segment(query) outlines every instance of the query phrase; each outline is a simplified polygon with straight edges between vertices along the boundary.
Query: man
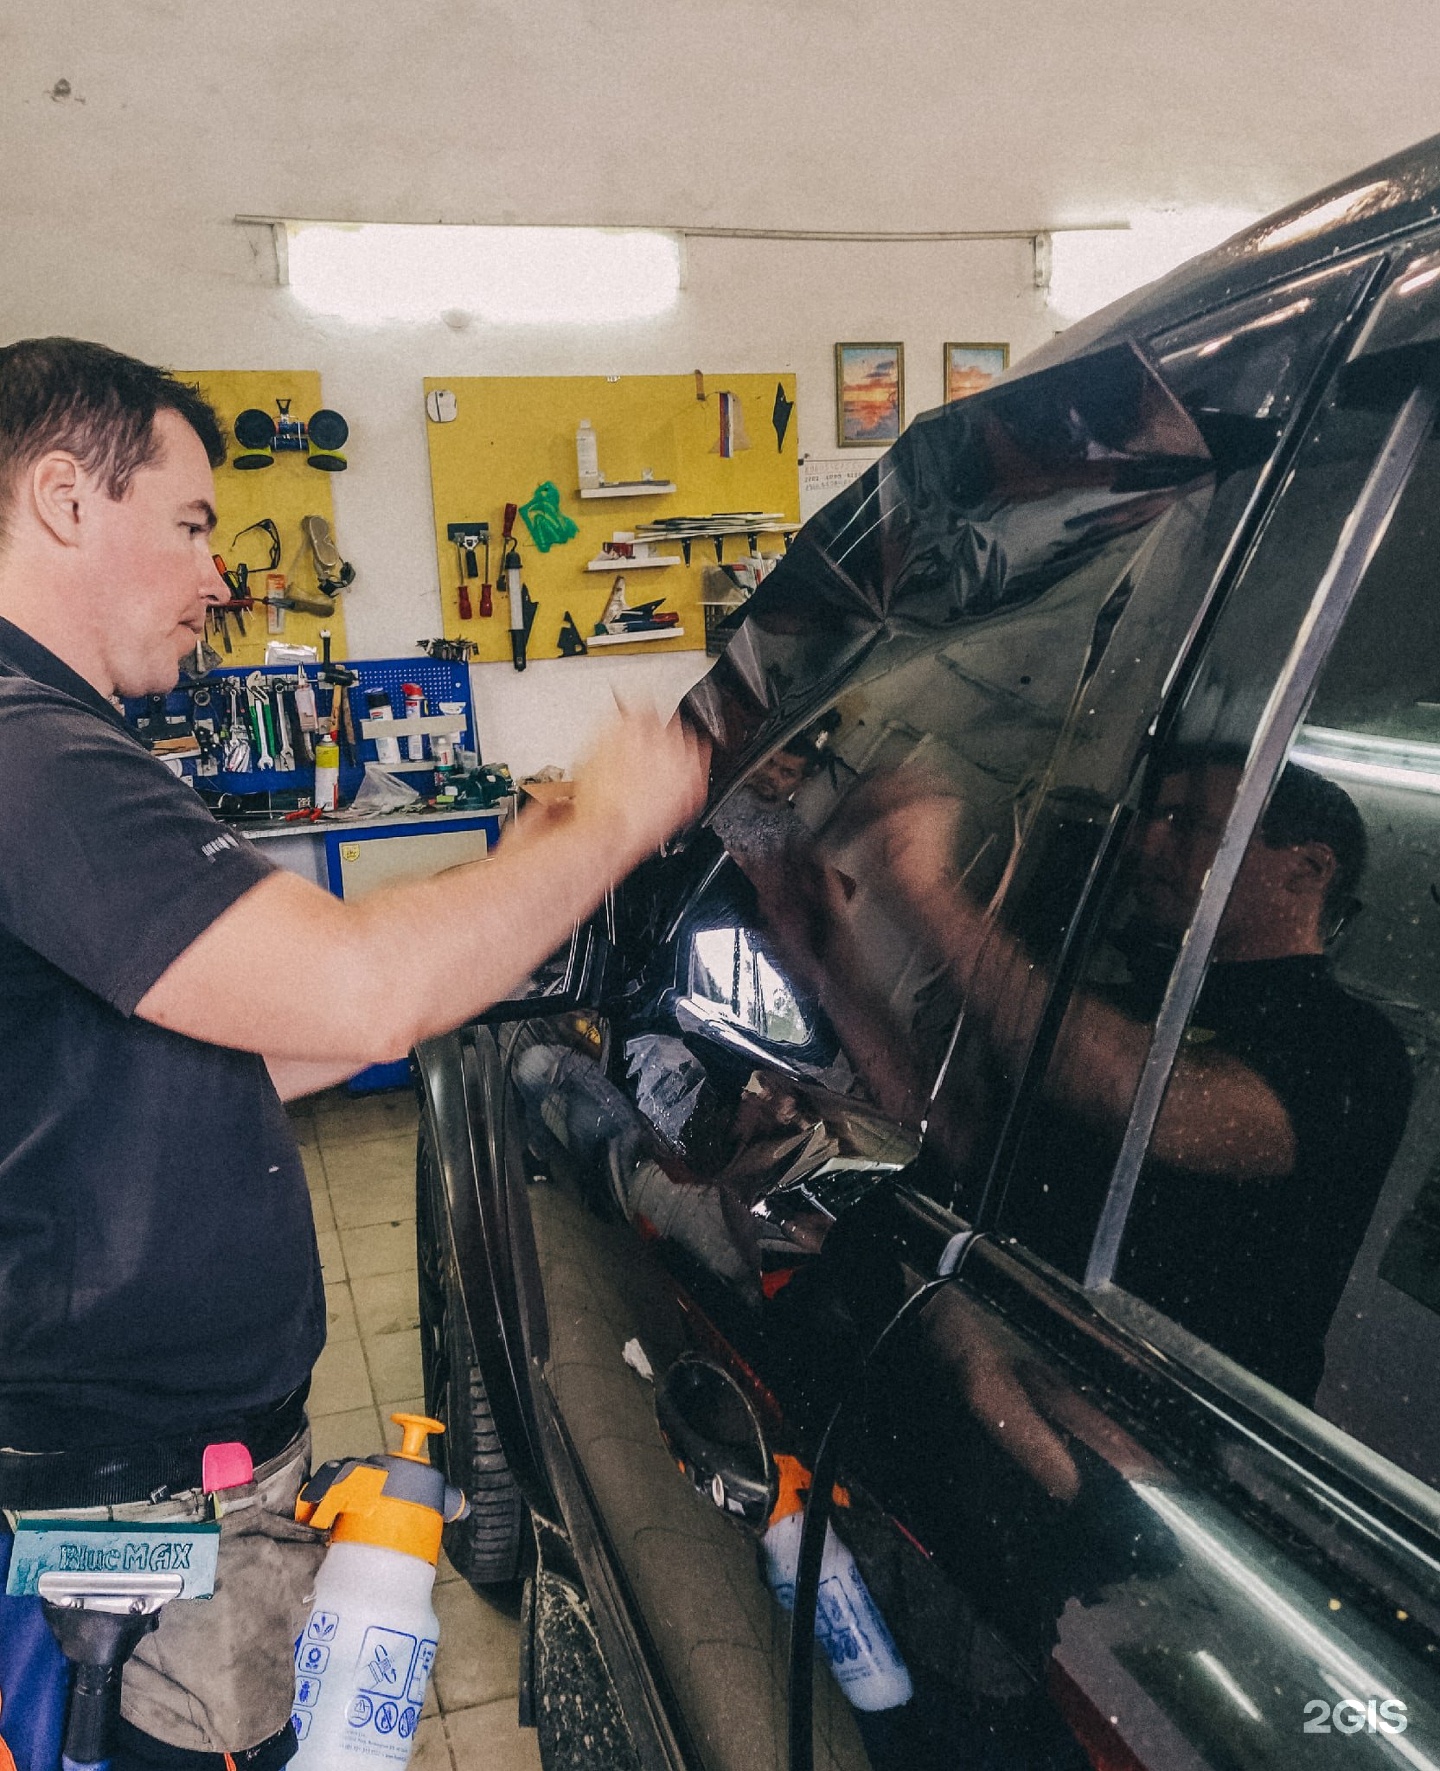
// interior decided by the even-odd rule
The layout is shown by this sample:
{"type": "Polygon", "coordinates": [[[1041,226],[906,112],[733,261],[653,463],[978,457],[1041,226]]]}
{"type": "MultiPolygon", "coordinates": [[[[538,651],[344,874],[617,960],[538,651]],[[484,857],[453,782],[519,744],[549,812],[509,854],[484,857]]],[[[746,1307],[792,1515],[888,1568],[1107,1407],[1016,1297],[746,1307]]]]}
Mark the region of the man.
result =
{"type": "Polygon", "coordinates": [[[0,349],[0,1387],[0,1506],[9,1512],[103,1506],[126,1518],[200,1517],[200,1456],[207,1443],[242,1440],[256,1463],[256,1485],[226,1515],[215,1599],[170,1604],[129,1665],[115,1767],[276,1767],[292,1755],[290,1654],[320,1552],[290,1514],[308,1463],[304,1394],[323,1339],[323,1295],[301,1162],[281,1105],[454,1026],[511,992],[618,880],[700,807],[707,764],[694,738],[651,717],[623,717],[579,772],[571,811],[525,822],[490,860],[346,904],[267,863],[228,831],[127,732],[110,698],[169,690],[224,590],[210,558],[214,467],[225,458],[219,423],[199,395],[159,371],[97,345],[38,339],[0,349]]]}

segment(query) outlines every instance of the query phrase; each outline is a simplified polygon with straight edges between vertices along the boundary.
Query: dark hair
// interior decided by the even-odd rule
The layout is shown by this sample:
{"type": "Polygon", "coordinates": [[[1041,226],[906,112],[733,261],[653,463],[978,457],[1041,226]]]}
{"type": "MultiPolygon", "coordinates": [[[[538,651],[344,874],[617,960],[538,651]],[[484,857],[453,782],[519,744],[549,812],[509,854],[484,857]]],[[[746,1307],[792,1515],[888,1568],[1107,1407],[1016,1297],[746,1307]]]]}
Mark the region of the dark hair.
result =
{"type": "Polygon", "coordinates": [[[1350,906],[1366,865],[1368,841],[1363,819],[1350,796],[1340,787],[1316,771],[1294,763],[1287,763],[1274,789],[1259,826],[1262,839],[1272,848],[1290,847],[1313,841],[1327,846],[1335,856],[1336,870],[1328,885],[1322,909],[1327,919],[1333,919],[1350,906]]]}
{"type": "Polygon", "coordinates": [[[153,421],[160,410],[176,411],[196,432],[213,467],[225,461],[225,435],[216,414],[197,389],[152,366],[97,344],[68,338],[28,339],[0,348],[0,530],[18,474],[52,450],[68,450],[87,472],[99,478],[111,498],[123,499],[136,472],[153,461],[157,452],[153,421]]]}
{"type": "MultiPolygon", "coordinates": [[[[1311,768],[1288,761],[1276,783],[1259,824],[1259,836],[1271,848],[1294,847],[1313,840],[1330,848],[1337,865],[1322,902],[1321,917],[1332,926],[1350,909],[1368,858],[1368,838],[1363,820],[1351,797],[1338,785],[1311,768]]],[[[1209,769],[1231,769],[1242,772],[1249,754],[1242,744],[1222,742],[1207,747],[1193,743],[1180,745],[1165,760],[1159,779],[1209,769]]]]}

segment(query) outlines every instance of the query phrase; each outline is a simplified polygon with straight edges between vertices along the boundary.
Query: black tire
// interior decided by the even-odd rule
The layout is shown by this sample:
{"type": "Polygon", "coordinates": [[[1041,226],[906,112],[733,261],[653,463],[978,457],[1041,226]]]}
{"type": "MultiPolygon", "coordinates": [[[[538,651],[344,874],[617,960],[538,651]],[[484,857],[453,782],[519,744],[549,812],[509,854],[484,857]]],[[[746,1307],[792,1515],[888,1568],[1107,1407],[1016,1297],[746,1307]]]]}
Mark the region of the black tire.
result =
{"type": "Polygon", "coordinates": [[[476,1588],[512,1583],[521,1569],[525,1505],[501,1447],[459,1290],[432,1130],[423,1115],[417,1145],[417,1241],[420,1327],[426,1410],[447,1429],[431,1446],[434,1463],[471,1503],[468,1518],[444,1528],[444,1550],[455,1569],[476,1588]]]}

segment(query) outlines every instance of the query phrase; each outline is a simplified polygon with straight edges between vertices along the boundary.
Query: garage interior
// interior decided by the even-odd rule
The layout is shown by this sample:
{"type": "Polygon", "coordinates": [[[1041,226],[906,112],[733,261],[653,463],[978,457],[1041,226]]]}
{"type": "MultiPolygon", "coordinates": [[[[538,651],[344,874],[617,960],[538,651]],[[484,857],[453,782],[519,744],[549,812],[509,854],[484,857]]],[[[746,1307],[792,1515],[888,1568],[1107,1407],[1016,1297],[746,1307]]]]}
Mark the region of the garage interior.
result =
{"type": "MultiPolygon", "coordinates": [[[[201,7],[193,0],[74,1],[0,21],[0,300],[5,340],[65,334],[247,388],[305,371],[348,425],[342,470],[324,476],[336,543],[355,580],[338,593],[346,661],[424,661],[419,639],[470,640],[468,746],[513,778],[567,774],[622,700],[672,709],[708,666],[700,592],[686,591],[684,627],[575,657],[559,649],[560,591],[543,589],[525,670],[510,662],[507,601],[497,576],[494,616],[463,615],[467,566],[450,530],[482,515],[490,527],[485,579],[503,566],[502,509],[539,493],[534,473],[474,487],[478,513],[443,505],[442,429],[424,397],[476,378],[696,381],[708,454],[725,461],[728,384],[780,383],[795,412],[786,437],[768,396],[745,394],[746,450],[788,459],[764,556],[885,449],[844,432],[836,348],[897,352],[898,423],[944,402],[950,345],[1004,352],[1012,368],[1070,324],[1286,203],[1433,132],[1433,45],[1417,44],[1413,10],[1386,0],[1358,15],[1238,4],[1191,10],[1017,6],[696,5],[446,4],[418,13],[375,3],[201,7]],[[479,258],[451,273],[430,230],[486,229],[498,265],[518,238],[554,253],[509,302],[465,304],[479,258]],[[654,236],[672,256],[658,291],[591,287],[573,249],[588,229],[654,236]],[[308,248],[356,226],[399,229],[374,261],[374,287],[356,259],[341,292],[305,281],[308,248]]],[[[329,1337],[310,1396],[316,1461],[393,1449],[392,1411],[422,1412],[414,1249],[416,1102],[401,1070],[360,1093],[337,1089],[292,1104],[324,1267],[329,1337]]],[[[538,1766],[534,1734],[515,1725],[519,1601],[479,1599],[442,1560],[435,1601],[443,1638],[412,1761],[422,1771],[538,1766]]],[[[626,476],[664,477],[668,417],[599,444],[626,476]]],[[[582,639],[606,641],[604,595],[633,553],[617,552],[566,595],[582,639]]],[[[268,636],[316,644],[315,618],[294,612],[268,636]]],[[[533,529],[516,528],[528,571],[550,566],[533,529]]],[[[584,408],[577,393],[560,425],[567,453],[584,408]]],[[[304,871],[326,884],[318,846],[303,835],[304,871]]],[[[632,569],[630,608],[658,594],[632,569]]],[[[560,507],[584,516],[565,480],[560,507]]]]}

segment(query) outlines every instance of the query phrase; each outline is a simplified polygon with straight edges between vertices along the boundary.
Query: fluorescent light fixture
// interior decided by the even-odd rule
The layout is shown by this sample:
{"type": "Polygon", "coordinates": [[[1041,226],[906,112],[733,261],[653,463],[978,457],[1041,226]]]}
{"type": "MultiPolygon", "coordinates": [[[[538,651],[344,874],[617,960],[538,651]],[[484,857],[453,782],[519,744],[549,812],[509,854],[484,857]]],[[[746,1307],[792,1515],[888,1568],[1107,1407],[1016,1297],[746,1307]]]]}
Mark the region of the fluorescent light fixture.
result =
{"type": "Polygon", "coordinates": [[[488,226],[287,222],[288,282],[294,298],[313,311],[361,324],[422,323],[464,314],[495,325],[603,325],[658,317],[676,304],[681,281],[681,245],[677,236],[660,231],[488,226]]]}
{"type": "Polygon", "coordinates": [[[1065,324],[1078,320],[1160,277],[1192,257],[1224,241],[1260,219],[1254,211],[1209,206],[1186,209],[1144,211],[1132,217],[1128,229],[1055,230],[1052,235],[1052,254],[1048,301],[1051,311],[1065,324]]]}

